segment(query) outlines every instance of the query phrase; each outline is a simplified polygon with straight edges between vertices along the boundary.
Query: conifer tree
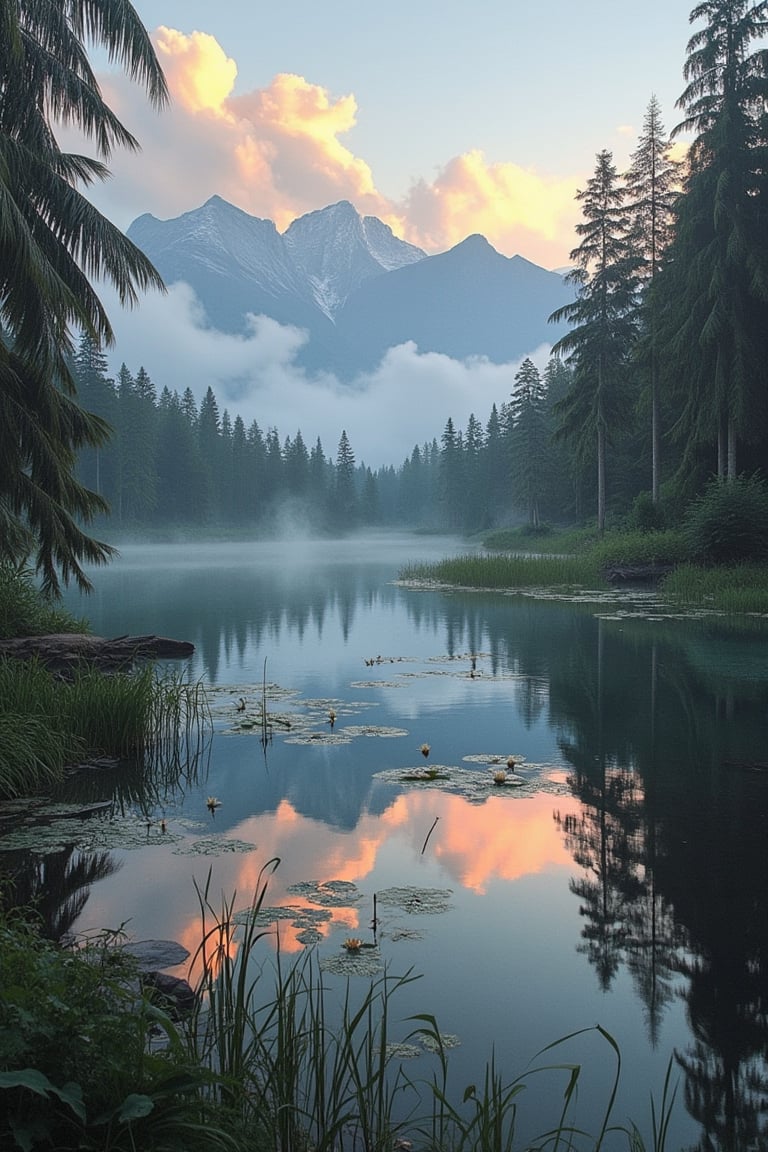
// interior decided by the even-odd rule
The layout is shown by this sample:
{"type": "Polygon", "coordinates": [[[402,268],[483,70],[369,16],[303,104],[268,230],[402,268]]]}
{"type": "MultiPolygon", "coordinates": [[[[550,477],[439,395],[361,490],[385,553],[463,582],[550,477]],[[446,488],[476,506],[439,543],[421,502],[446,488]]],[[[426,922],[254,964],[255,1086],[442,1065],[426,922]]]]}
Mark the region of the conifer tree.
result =
{"type": "Polygon", "coordinates": [[[354,526],[357,520],[357,501],[355,483],[355,457],[345,430],[342,431],[337,451],[333,517],[335,526],[343,530],[347,530],[354,526]]]}
{"type": "Polygon", "coordinates": [[[765,312],[768,301],[768,247],[765,240],[765,106],[768,95],[768,51],[752,47],[768,30],[768,4],[736,0],[709,0],[694,7],[689,20],[706,22],[690,39],[684,73],[687,85],[677,103],[686,115],[672,133],[697,133],[689,152],[689,169],[677,209],[675,233],[659,283],[659,306],[663,311],[666,366],[682,403],[679,431],[690,447],[716,441],[718,475],[737,476],[737,441],[765,435],[768,382],[765,312]]]}
{"type": "Polygon", "coordinates": [[[566,321],[574,326],[553,348],[554,355],[565,354],[573,367],[573,385],[559,407],[562,434],[576,443],[582,456],[588,451],[588,439],[594,439],[597,468],[597,529],[604,532],[606,513],[606,462],[608,441],[627,410],[627,364],[636,334],[637,261],[628,237],[629,221],[623,209],[625,193],[609,150],[599,152],[594,175],[577,195],[584,219],[575,228],[582,241],[569,255],[577,267],[565,278],[579,287],[576,300],[552,313],[551,322],[566,321]]]}
{"type": "Polygon", "coordinates": [[[671,157],[672,141],[666,136],[658,100],[653,95],[648,106],[637,147],[632,155],[630,167],[625,175],[629,236],[635,255],[639,257],[638,276],[643,287],[642,334],[638,359],[647,373],[651,413],[651,482],[652,500],[656,504],[659,495],[661,460],[658,333],[659,327],[656,299],[651,289],[660,266],[662,257],[671,240],[673,215],[678,193],[681,165],[671,157]]]}
{"type": "Polygon", "coordinates": [[[545,390],[540,373],[530,358],[525,358],[515,376],[515,386],[509,408],[512,423],[511,432],[511,474],[514,496],[524,504],[530,527],[538,528],[541,522],[540,503],[547,468],[548,434],[545,404],[545,390]]]}

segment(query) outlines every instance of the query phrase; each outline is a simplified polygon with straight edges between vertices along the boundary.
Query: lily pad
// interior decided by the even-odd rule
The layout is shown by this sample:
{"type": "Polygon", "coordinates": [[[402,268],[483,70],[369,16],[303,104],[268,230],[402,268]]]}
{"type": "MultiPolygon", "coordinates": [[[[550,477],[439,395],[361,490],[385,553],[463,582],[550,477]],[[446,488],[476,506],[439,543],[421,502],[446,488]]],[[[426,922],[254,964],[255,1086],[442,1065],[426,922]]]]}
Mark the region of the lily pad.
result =
{"type": "Polygon", "coordinates": [[[453,907],[449,900],[454,893],[449,889],[442,889],[422,888],[415,886],[402,886],[389,888],[377,893],[377,902],[382,905],[396,907],[410,914],[439,914],[447,911],[453,907]]]}
{"type": "Polygon", "coordinates": [[[460,1046],[461,1042],[458,1036],[451,1034],[439,1033],[439,1039],[431,1033],[422,1033],[420,1036],[420,1043],[425,1050],[434,1053],[438,1053],[441,1048],[445,1050],[455,1048],[460,1046]]]}
{"type": "Polygon", "coordinates": [[[325,907],[347,907],[363,899],[362,894],[352,882],[337,880],[330,881],[312,881],[300,882],[289,886],[287,891],[292,894],[303,896],[312,903],[325,907]]]}
{"type": "Polygon", "coordinates": [[[344,950],[320,957],[319,966],[321,971],[328,972],[344,976],[363,976],[369,978],[377,975],[383,971],[384,966],[380,951],[377,947],[350,951],[344,950]]]}
{"type": "Polygon", "coordinates": [[[191,843],[187,842],[180,844],[173,849],[174,854],[185,855],[196,855],[217,856],[234,853],[245,853],[255,851],[258,845],[237,839],[214,835],[197,840],[191,843]]]}

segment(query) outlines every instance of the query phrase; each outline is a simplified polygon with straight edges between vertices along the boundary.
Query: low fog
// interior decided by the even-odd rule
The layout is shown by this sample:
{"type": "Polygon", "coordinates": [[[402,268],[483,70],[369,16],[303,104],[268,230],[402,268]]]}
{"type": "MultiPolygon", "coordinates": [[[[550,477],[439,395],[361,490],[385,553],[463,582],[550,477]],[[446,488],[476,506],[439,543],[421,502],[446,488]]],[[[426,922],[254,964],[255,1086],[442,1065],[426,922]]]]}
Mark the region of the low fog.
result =
{"type": "MultiPolygon", "coordinates": [[[[415,445],[440,437],[449,416],[457,429],[464,429],[472,412],[484,424],[495,402],[498,406],[508,400],[522,359],[502,366],[480,359],[460,362],[438,353],[421,353],[412,342],[390,349],[375,372],[359,376],[351,385],[329,374],[310,375],[296,364],[296,356],[306,337],[303,332],[263,316],[250,316],[250,331],[241,337],[206,327],[205,313],[190,286],[178,282],[164,296],[146,296],[136,310],[124,311],[109,289],[101,292],[115,331],[116,345],[107,351],[111,374],[115,375],[123,361],[134,376],[142,365],[150,375],[159,396],[164,386],[182,393],[189,386],[199,403],[210,385],[215,393],[221,413],[226,407],[232,419],[239,414],[247,426],[255,419],[264,431],[275,426],[283,440],[299,431],[310,449],[319,435],[326,456],[334,459],[342,429],[346,431],[357,462],[375,469],[389,465],[399,466],[415,445]]],[[[548,344],[527,353],[542,371],[551,348],[548,344]]]]}

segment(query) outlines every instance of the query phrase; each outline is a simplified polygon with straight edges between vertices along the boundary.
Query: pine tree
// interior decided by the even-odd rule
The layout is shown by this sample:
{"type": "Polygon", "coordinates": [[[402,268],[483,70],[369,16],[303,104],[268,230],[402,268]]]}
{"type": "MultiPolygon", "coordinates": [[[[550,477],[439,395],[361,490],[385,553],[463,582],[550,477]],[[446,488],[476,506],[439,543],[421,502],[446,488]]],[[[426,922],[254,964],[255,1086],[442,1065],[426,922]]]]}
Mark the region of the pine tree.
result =
{"type": "Polygon", "coordinates": [[[634,252],[639,258],[638,275],[645,290],[643,297],[641,354],[638,359],[647,372],[651,412],[651,480],[652,500],[656,504],[659,495],[661,460],[658,333],[659,323],[655,296],[650,290],[660,266],[662,256],[671,241],[674,210],[678,195],[680,164],[671,157],[671,140],[666,136],[658,100],[653,95],[647,109],[641,134],[625,178],[627,203],[626,210],[630,218],[629,236],[634,252]]]}
{"type": "Polygon", "coordinates": [[[449,416],[441,438],[441,447],[439,455],[440,493],[440,502],[443,521],[448,528],[455,529],[461,526],[463,517],[463,480],[462,441],[454,426],[452,418],[449,416]]]}
{"type": "Polygon", "coordinates": [[[718,475],[737,476],[737,441],[766,435],[767,352],[765,310],[768,299],[768,253],[765,238],[765,105],[768,96],[768,52],[764,49],[751,51],[752,42],[764,36],[768,27],[768,4],[733,0],[709,0],[694,7],[690,19],[707,21],[690,39],[684,73],[687,85],[677,103],[686,115],[672,133],[696,132],[689,154],[689,169],[677,207],[675,236],[659,281],[658,308],[663,311],[665,362],[682,406],[678,429],[690,448],[715,441],[718,475]]]}
{"type": "Polygon", "coordinates": [[[342,530],[348,530],[354,526],[357,520],[357,501],[355,485],[355,458],[346,431],[342,431],[337,451],[333,519],[336,527],[342,530]]]}
{"type": "Polygon", "coordinates": [[[515,386],[509,408],[512,423],[511,434],[511,475],[514,493],[525,505],[529,524],[537,529],[541,524],[540,503],[547,465],[548,435],[545,404],[545,390],[539,371],[530,359],[526,357],[515,376],[515,386]]]}
{"type": "Polygon", "coordinates": [[[606,462],[608,440],[627,412],[627,363],[636,335],[637,258],[633,255],[628,235],[629,221],[623,209],[625,194],[609,151],[599,152],[594,175],[576,196],[583,206],[583,221],[576,226],[577,234],[584,239],[569,255],[576,267],[566,278],[579,286],[576,300],[553,313],[549,320],[556,322],[566,321],[574,326],[553,348],[554,355],[566,354],[574,369],[573,386],[559,409],[562,434],[577,443],[582,457],[586,452],[588,438],[594,438],[597,468],[597,518],[599,532],[604,531],[606,514],[606,462]]]}

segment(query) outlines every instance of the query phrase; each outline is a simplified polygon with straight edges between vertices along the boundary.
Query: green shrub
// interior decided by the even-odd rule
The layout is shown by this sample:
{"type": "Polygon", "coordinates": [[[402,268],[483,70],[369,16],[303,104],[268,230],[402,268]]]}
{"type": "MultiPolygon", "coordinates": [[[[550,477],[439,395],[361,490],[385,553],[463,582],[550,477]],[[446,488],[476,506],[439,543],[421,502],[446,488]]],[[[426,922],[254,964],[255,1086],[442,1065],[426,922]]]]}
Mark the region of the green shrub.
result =
{"type": "Polygon", "coordinates": [[[0,563],[0,639],[53,633],[90,631],[85,621],[75,618],[67,611],[45,598],[35,586],[32,575],[29,571],[19,569],[7,563],[0,563]]]}
{"type": "Polygon", "coordinates": [[[677,564],[685,561],[688,557],[688,545],[682,533],[672,530],[660,531],[610,532],[589,550],[589,558],[600,568],[618,565],[643,565],[654,564],[658,565],[677,564]]]}
{"type": "Polygon", "coordinates": [[[641,492],[635,498],[627,520],[628,526],[631,530],[646,532],[663,530],[666,526],[666,517],[664,507],[658,502],[654,503],[651,492],[641,492]]]}
{"type": "Polygon", "coordinates": [[[3,995],[0,999],[0,1145],[4,1149],[54,1148],[62,1152],[78,1149],[147,1150],[231,1147],[218,1138],[216,1129],[204,1123],[212,1111],[204,1090],[212,1077],[187,1059],[183,1042],[173,1023],[140,992],[135,968],[115,944],[114,933],[78,950],[65,950],[43,939],[30,919],[0,919],[0,968],[3,974],[3,995]],[[165,1045],[160,1051],[151,1042],[155,1033],[164,1037],[165,1045]]]}
{"type": "Polygon", "coordinates": [[[743,476],[732,480],[713,479],[688,508],[683,525],[683,533],[693,558],[705,564],[737,564],[768,559],[768,486],[757,476],[743,476]]]}

